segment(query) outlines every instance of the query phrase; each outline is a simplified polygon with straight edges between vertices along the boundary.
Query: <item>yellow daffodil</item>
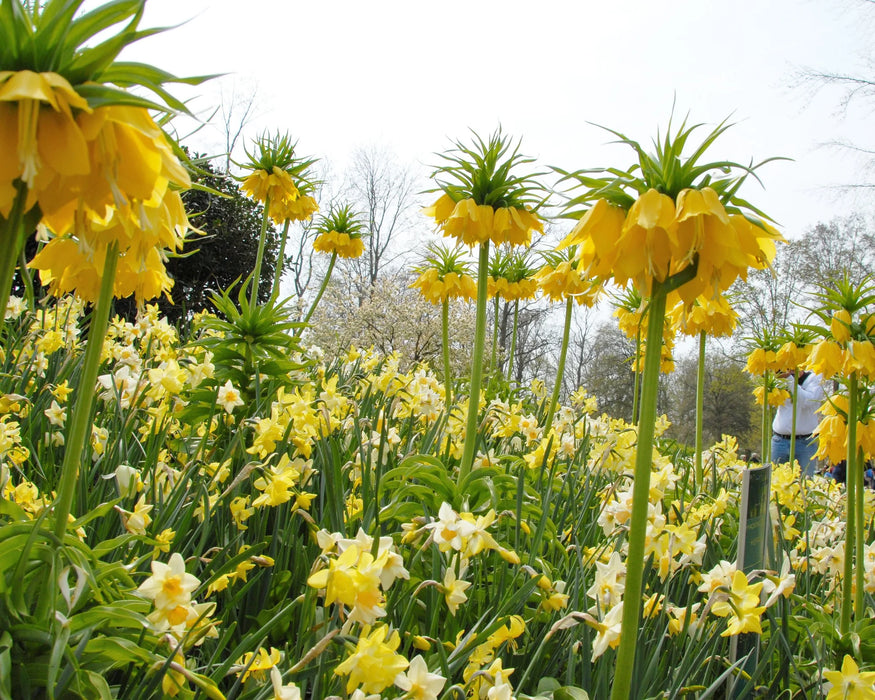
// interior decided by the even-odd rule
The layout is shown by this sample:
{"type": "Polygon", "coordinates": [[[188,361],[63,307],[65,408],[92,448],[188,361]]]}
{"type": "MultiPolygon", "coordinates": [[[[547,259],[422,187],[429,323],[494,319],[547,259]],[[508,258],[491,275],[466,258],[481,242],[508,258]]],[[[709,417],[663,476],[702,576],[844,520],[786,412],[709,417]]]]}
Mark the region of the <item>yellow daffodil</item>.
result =
{"type": "Polygon", "coordinates": [[[240,677],[241,682],[244,683],[251,677],[259,681],[263,681],[271,669],[275,668],[277,664],[281,661],[281,654],[276,648],[271,647],[269,651],[260,646],[257,652],[246,652],[235,664],[245,670],[238,671],[237,676],[240,677]]]}
{"type": "Polygon", "coordinates": [[[823,678],[832,685],[825,700],[875,700],[875,672],[860,672],[857,664],[849,654],[844,655],[841,670],[837,671],[832,670],[824,671],[823,678]]]}
{"type": "Polygon", "coordinates": [[[728,627],[720,636],[732,636],[747,632],[762,633],[760,618],[766,608],[760,604],[760,595],[763,587],[763,583],[750,584],[744,572],[736,569],[726,599],[715,602],[711,609],[712,613],[720,617],[729,617],[728,627]]]}
{"type": "Polygon", "coordinates": [[[381,625],[372,630],[365,628],[352,653],[333,670],[337,676],[347,676],[346,690],[349,693],[358,688],[367,693],[380,693],[394,682],[397,675],[406,670],[409,664],[408,660],[396,652],[400,642],[400,636],[397,630],[390,632],[388,626],[381,625]]]}

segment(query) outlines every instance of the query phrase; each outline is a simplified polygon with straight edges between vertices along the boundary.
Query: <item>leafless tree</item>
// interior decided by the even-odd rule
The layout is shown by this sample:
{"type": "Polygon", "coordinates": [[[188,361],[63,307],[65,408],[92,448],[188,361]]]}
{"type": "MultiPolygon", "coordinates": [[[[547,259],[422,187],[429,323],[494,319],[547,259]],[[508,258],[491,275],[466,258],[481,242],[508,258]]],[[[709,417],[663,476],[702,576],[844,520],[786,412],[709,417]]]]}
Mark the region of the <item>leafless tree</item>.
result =
{"type": "Polygon", "coordinates": [[[351,166],[346,178],[345,195],[362,216],[366,226],[365,243],[365,253],[361,258],[344,262],[343,266],[352,270],[354,274],[347,273],[348,277],[362,280],[365,286],[357,292],[360,306],[369,295],[383,269],[407,253],[398,242],[423,224],[418,223],[414,217],[418,204],[416,194],[422,189],[417,172],[413,166],[400,164],[392,153],[380,147],[372,146],[359,149],[354,153],[351,166]]]}
{"type": "Polygon", "coordinates": [[[253,111],[256,104],[257,88],[253,86],[240,94],[237,86],[234,82],[227,93],[223,88],[221,96],[220,114],[222,135],[224,139],[225,155],[224,172],[227,176],[230,172],[231,160],[233,151],[245,128],[253,118],[253,111]]]}
{"type": "MultiPolygon", "coordinates": [[[[798,70],[793,81],[794,87],[806,90],[811,97],[823,90],[830,90],[837,93],[837,111],[840,116],[845,116],[853,104],[867,104],[872,105],[875,100],[875,60],[868,56],[864,60],[865,68],[862,73],[826,69],[821,67],[803,67],[798,70]]],[[[839,139],[827,141],[824,145],[845,150],[861,160],[864,174],[871,174],[875,169],[875,148],[872,144],[864,145],[839,139]]],[[[858,22],[864,25],[873,25],[872,8],[875,8],[875,0],[853,0],[845,3],[851,9],[859,12],[858,22]]],[[[868,190],[875,188],[875,181],[847,183],[838,187],[843,191],[868,190]]]]}
{"type": "Polygon", "coordinates": [[[569,346],[565,372],[562,381],[562,396],[568,396],[584,384],[586,369],[592,362],[598,350],[593,338],[596,330],[596,312],[593,308],[576,306],[572,318],[572,331],[569,340],[569,346]]]}

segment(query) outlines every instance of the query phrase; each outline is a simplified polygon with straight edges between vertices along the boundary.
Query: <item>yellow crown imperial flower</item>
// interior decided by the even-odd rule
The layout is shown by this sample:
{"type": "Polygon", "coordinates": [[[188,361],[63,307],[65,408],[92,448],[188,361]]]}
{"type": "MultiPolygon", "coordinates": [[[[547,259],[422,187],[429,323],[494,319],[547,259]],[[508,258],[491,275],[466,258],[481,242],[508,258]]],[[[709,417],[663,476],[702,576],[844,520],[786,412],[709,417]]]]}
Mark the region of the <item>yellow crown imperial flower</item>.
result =
{"type": "Polygon", "coordinates": [[[344,258],[358,258],[364,253],[364,244],[362,237],[363,225],[348,206],[333,208],[327,216],[323,217],[317,225],[318,234],[313,244],[314,250],[344,258]]]}
{"type": "Polygon", "coordinates": [[[519,154],[518,146],[511,153],[509,140],[498,130],[486,143],[475,133],[473,146],[467,147],[456,141],[454,150],[440,156],[448,163],[437,168],[433,174],[442,193],[434,203],[423,210],[424,214],[434,219],[445,235],[469,246],[480,245],[491,242],[497,245],[504,243],[514,246],[529,246],[533,232],[543,233],[543,224],[535,212],[538,202],[530,195],[537,187],[532,176],[519,176],[510,172],[532,161],[519,154]]]}
{"type": "Polygon", "coordinates": [[[585,274],[613,278],[619,285],[631,280],[642,294],[649,297],[655,285],[669,284],[689,306],[701,295],[710,296],[726,291],[736,278],[745,276],[749,267],[767,267],[775,253],[774,241],[784,239],[765,221],[763,215],[736,195],[739,186],[755,168],[722,161],[704,164],[698,162],[707,148],[728,126],[724,123],[716,127],[688,160],[681,157],[691,134],[699,125],[687,126],[685,121],[676,131],[654,141],[655,153],[647,153],[637,141],[607,129],[636,152],[639,163],[626,170],[606,169],[604,177],[593,177],[591,171],[572,173],[561,171],[566,180],[576,180],[586,191],[568,203],[568,216],[580,217],[580,223],[561,245],[580,245],[578,254],[585,274]]]}
{"type": "Polygon", "coordinates": [[[812,348],[806,363],[806,368],[817,373],[826,379],[833,377],[841,372],[845,364],[845,352],[841,345],[832,340],[824,339],[815,344],[812,348]]]}
{"type": "Polygon", "coordinates": [[[561,260],[554,255],[547,258],[547,262],[537,273],[534,278],[542,292],[552,301],[561,301],[572,297],[578,305],[592,306],[598,298],[603,286],[596,280],[583,277],[578,268],[576,261],[568,260],[561,260]]]}
{"type": "Polygon", "coordinates": [[[852,321],[851,316],[848,310],[843,308],[837,310],[833,315],[830,324],[830,330],[833,340],[838,343],[845,343],[849,341],[851,337],[850,328],[852,321]]]}
{"type": "Polygon", "coordinates": [[[265,134],[255,140],[255,147],[252,154],[247,149],[246,154],[249,160],[240,166],[252,172],[243,178],[241,188],[252,198],[268,205],[267,215],[276,222],[283,222],[309,219],[319,208],[310,194],[317,184],[312,178],[311,169],[317,160],[298,157],[295,151],[297,144],[286,135],[278,133],[272,136],[265,134]]]}
{"type": "Polygon", "coordinates": [[[701,296],[696,299],[691,306],[682,302],[677,303],[669,313],[673,325],[686,335],[691,336],[697,336],[700,332],[704,332],[713,337],[731,335],[735,327],[738,315],[722,294],[712,298],[701,296]]]}

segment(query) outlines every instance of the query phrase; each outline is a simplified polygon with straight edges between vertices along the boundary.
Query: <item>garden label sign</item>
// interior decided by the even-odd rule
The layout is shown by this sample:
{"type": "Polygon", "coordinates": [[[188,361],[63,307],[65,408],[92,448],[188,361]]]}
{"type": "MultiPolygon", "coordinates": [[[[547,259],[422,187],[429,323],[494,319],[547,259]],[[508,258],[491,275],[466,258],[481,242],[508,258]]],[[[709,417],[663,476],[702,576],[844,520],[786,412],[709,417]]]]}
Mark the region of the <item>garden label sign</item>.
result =
{"type": "MultiPolygon", "coordinates": [[[[741,500],[739,516],[739,536],[737,560],[737,568],[747,574],[752,571],[765,568],[766,545],[768,540],[770,485],[772,468],[770,463],[744,470],[742,478],[741,500]]],[[[731,649],[731,659],[734,664],[737,659],[750,655],[740,669],[750,673],[757,667],[757,648],[760,636],[750,632],[733,638],[731,649]]],[[[731,696],[737,698],[750,695],[744,683],[736,682],[731,696]]]]}

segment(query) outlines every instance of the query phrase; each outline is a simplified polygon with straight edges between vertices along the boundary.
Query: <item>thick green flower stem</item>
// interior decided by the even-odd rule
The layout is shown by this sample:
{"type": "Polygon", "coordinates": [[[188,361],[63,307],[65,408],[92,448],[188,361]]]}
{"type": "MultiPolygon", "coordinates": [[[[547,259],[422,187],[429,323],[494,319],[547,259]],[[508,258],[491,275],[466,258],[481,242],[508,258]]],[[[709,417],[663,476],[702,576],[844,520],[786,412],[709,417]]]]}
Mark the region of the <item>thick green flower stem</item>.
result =
{"type": "Polygon", "coordinates": [[[855,462],[857,467],[858,478],[855,491],[855,500],[856,504],[855,511],[856,520],[855,537],[855,597],[854,612],[856,620],[863,620],[865,612],[864,606],[865,594],[865,564],[866,560],[864,546],[864,495],[865,489],[863,475],[865,464],[861,447],[859,448],[855,462]]]}
{"type": "Polygon", "coordinates": [[[795,464],[796,433],[798,395],[798,370],[794,370],[793,376],[794,378],[791,400],[792,412],[789,451],[788,462],[791,467],[795,464]]]}
{"type": "Polygon", "coordinates": [[[463,452],[459,470],[458,483],[462,483],[471,471],[475,454],[477,441],[480,387],[482,379],[482,368],[485,345],[488,264],[489,254],[489,241],[480,244],[478,273],[477,302],[475,321],[475,333],[470,380],[469,402],[465,433],[463,452]]]}
{"type": "Polygon", "coordinates": [[[519,300],[514,300],[514,309],[512,330],[510,350],[508,360],[507,379],[509,383],[513,380],[514,359],[515,355],[518,327],[519,304],[519,300]]]}
{"type": "Polygon", "coordinates": [[[446,296],[442,301],[442,349],[443,361],[446,411],[449,412],[451,407],[452,395],[452,377],[449,350],[449,300],[446,296]]]}
{"type": "Polygon", "coordinates": [[[495,372],[497,367],[498,349],[499,314],[499,298],[496,294],[493,301],[494,319],[493,327],[491,359],[488,372],[491,379],[495,372]]]}
{"type": "Polygon", "coordinates": [[[769,426],[768,384],[768,369],[763,376],[763,402],[761,422],[761,461],[766,464],[770,461],[770,454],[771,434],[769,426]]]}
{"type": "Polygon", "coordinates": [[[559,394],[561,389],[565,366],[570,333],[573,305],[573,297],[568,297],[566,304],[566,309],[562,343],[561,345],[555,381],[548,411],[544,423],[544,431],[545,435],[549,432],[558,402],[559,394]]]}
{"type": "Polygon", "coordinates": [[[91,414],[100,362],[113,296],[113,287],[118,259],[118,246],[113,242],[106,251],[98,299],[92,310],[88,337],[82,369],[76,389],[76,398],[65,442],[65,450],[57,496],[54,506],[54,532],[58,539],[63,539],[72,505],[73,496],[78,477],[78,469],[84,454],[84,448],[91,425],[91,414]]]}
{"type": "Polygon", "coordinates": [[[0,325],[1,327],[11,292],[12,282],[20,253],[23,248],[26,222],[23,211],[27,193],[25,186],[19,180],[18,187],[18,192],[7,219],[0,218],[0,325]]]}
{"type": "Polygon", "coordinates": [[[276,264],[271,298],[275,300],[278,297],[280,289],[280,283],[282,275],[287,238],[290,225],[290,221],[286,219],[282,232],[276,264]]]}
{"type": "Polygon", "coordinates": [[[695,484],[700,489],[704,482],[704,474],[702,458],[703,446],[703,413],[704,391],[705,367],[706,334],[703,329],[699,334],[696,398],[696,424],[695,447],[695,484]]]}
{"type": "Polygon", "coordinates": [[[27,260],[24,246],[22,246],[19,253],[19,269],[25,292],[25,296],[27,300],[27,306],[29,310],[35,311],[35,296],[33,283],[31,274],[27,267],[27,260]]]}
{"type": "MultiPolygon", "coordinates": [[[[842,594],[840,618],[840,631],[843,636],[849,631],[853,601],[854,552],[856,542],[857,512],[857,503],[856,492],[861,489],[862,484],[858,473],[856,433],[858,406],[858,380],[855,372],[849,379],[849,397],[847,423],[848,434],[847,438],[846,469],[846,514],[845,551],[842,582],[842,594]]],[[[858,568],[860,563],[858,558],[857,563],[858,568]]]]}
{"type": "Polygon", "coordinates": [[[632,509],[628,534],[628,554],[626,562],[626,585],[623,603],[621,632],[611,696],[612,700],[629,700],[634,668],[641,607],[645,541],[651,474],[663,332],[667,292],[666,285],[655,282],[648,315],[646,347],[643,375],[637,450],[634,475],[632,509]]]}
{"type": "Polygon", "coordinates": [[[641,333],[640,326],[636,336],[635,361],[633,369],[634,377],[633,398],[632,415],[631,419],[633,423],[637,423],[638,419],[640,384],[640,373],[639,369],[640,365],[641,347],[641,333]]]}
{"type": "Polygon", "coordinates": [[[263,215],[255,264],[253,271],[252,284],[250,294],[250,302],[253,306],[257,303],[264,252],[266,241],[266,233],[269,221],[270,196],[266,195],[263,207],[263,215]]]}
{"type": "Polygon", "coordinates": [[[337,252],[335,251],[332,255],[329,265],[319,290],[311,306],[303,320],[304,323],[308,323],[313,314],[327,287],[337,259],[337,252]]]}

